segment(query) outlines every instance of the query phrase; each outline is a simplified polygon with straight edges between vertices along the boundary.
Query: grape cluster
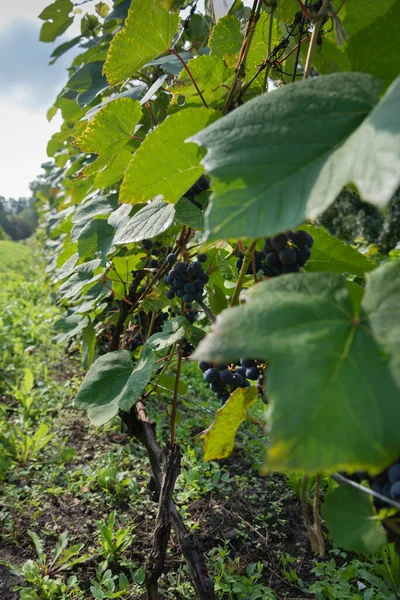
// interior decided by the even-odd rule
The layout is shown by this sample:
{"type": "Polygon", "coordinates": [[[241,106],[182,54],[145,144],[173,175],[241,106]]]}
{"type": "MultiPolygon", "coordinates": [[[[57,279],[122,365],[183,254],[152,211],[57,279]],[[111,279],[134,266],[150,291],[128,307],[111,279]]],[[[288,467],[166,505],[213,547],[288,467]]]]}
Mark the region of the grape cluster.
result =
{"type": "MultiPolygon", "coordinates": [[[[266,238],[264,244],[263,251],[254,251],[255,272],[263,272],[265,276],[272,277],[287,273],[299,272],[301,267],[303,267],[311,256],[311,248],[314,242],[313,238],[308,232],[301,230],[279,234],[273,238],[266,238]]],[[[239,252],[236,264],[238,270],[242,269],[244,254],[239,252]]],[[[251,261],[247,270],[247,274],[253,274],[253,263],[251,261]]]]}
{"type": "MultiPolygon", "coordinates": [[[[381,473],[372,477],[367,477],[373,490],[385,496],[397,501],[400,501],[400,460],[399,460],[381,473]]],[[[381,505],[378,500],[379,508],[383,505],[381,505]]]]}
{"type": "Polygon", "coordinates": [[[156,269],[160,267],[162,262],[167,254],[172,251],[172,247],[163,246],[161,241],[156,241],[154,242],[150,239],[146,239],[142,241],[142,246],[145,251],[149,254],[149,258],[148,267],[156,269]]]}
{"type": "MultiPolygon", "coordinates": [[[[126,340],[126,345],[131,351],[135,351],[137,348],[145,343],[152,318],[152,313],[145,313],[144,311],[140,311],[133,316],[133,328],[128,333],[126,340]]],[[[156,333],[162,330],[164,323],[168,318],[168,314],[160,312],[154,319],[151,334],[156,333]]]]}
{"type": "Polygon", "coordinates": [[[198,364],[203,373],[204,381],[208,383],[210,388],[216,395],[223,406],[233,391],[238,388],[246,388],[250,386],[250,381],[257,381],[257,385],[263,385],[263,376],[264,366],[261,361],[242,358],[238,364],[234,363],[228,364],[211,364],[201,360],[198,364]]]}
{"type": "Polygon", "coordinates": [[[164,283],[169,286],[166,296],[169,300],[173,300],[175,297],[182,298],[185,304],[185,316],[192,324],[196,319],[197,311],[193,310],[192,302],[201,302],[204,292],[204,287],[209,279],[208,275],[204,270],[202,265],[207,259],[207,254],[202,254],[198,255],[197,260],[190,264],[183,261],[177,262],[177,258],[175,254],[168,254],[167,261],[172,267],[168,273],[164,278],[164,283]]]}

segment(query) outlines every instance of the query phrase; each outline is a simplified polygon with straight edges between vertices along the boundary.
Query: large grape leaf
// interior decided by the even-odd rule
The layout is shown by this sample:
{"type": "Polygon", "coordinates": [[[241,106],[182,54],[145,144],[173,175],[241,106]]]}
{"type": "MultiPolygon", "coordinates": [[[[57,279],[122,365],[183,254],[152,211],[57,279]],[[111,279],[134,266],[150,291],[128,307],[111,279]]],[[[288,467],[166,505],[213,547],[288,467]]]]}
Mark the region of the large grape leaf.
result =
{"type": "Polygon", "coordinates": [[[161,200],[156,198],[135,214],[122,226],[118,227],[115,235],[114,242],[117,245],[132,243],[145,239],[153,238],[167,230],[173,222],[175,213],[175,209],[173,205],[166,203],[161,200]]]}
{"type": "Polygon", "coordinates": [[[89,323],[88,317],[81,318],[83,317],[80,315],[73,314],[61,317],[53,324],[52,328],[57,334],[53,340],[57,343],[63,343],[73,337],[79,334],[89,323]]]}
{"type": "MultiPolygon", "coordinates": [[[[398,75],[400,70],[400,56],[397,50],[397,41],[400,35],[400,2],[391,0],[377,3],[372,0],[368,2],[372,9],[366,11],[364,5],[361,11],[358,5],[365,4],[365,0],[357,0],[357,2],[345,3],[347,12],[343,20],[345,31],[349,38],[348,43],[338,48],[334,33],[328,35],[322,45],[321,52],[316,53],[314,59],[314,65],[321,74],[330,73],[336,71],[354,71],[368,73],[375,75],[383,80],[386,88],[398,75]],[[373,39],[374,43],[369,42],[373,39]]],[[[307,50],[307,44],[302,50],[304,57],[307,50]]]]}
{"type": "Polygon", "coordinates": [[[93,285],[102,278],[102,272],[98,272],[101,262],[99,258],[76,266],[73,273],[66,281],[62,283],[58,289],[58,291],[61,295],[62,299],[67,299],[72,298],[75,296],[87,287],[93,285]]]}
{"type": "Polygon", "coordinates": [[[398,429],[400,414],[399,391],[394,381],[388,361],[381,351],[365,313],[358,314],[353,306],[344,277],[334,273],[302,273],[282,276],[259,283],[249,290],[246,303],[242,307],[225,310],[218,316],[213,332],[202,341],[194,354],[195,358],[218,363],[238,360],[242,357],[263,359],[270,362],[268,381],[268,396],[272,405],[270,431],[272,444],[268,454],[268,467],[273,470],[292,470],[312,472],[343,470],[351,472],[358,470],[380,471],[400,454],[400,440],[398,429]]]}
{"type": "Polygon", "coordinates": [[[87,258],[92,259],[99,254],[104,262],[113,242],[114,228],[109,225],[105,219],[93,219],[84,226],[78,239],[78,251],[80,259],[87,258]]]}
{"type": "Polygon", "coordinates": [[[368,284],[363,300],[363,305],[370,315],[370,319],[374,333],[384,350],[391,354],[391,359],[392,373],[400,388],[400,261],[395,260],[382,266],[375,272],[368,275],[368,284]]]}
{"type": "Polygon", "coordinates": [[[203,160],[204,167],[213,177],[214,195],[206,214],[208,240],[235,237],[259,237],[295,227],[307,218],[315,218],[331,204],[345,184],[352,182],[357,186],[363,199],[379,206],[387,205],[400,183],[400,156],[398,106],[400,102],[400,77],[378,103],[380,84],[373,76],[355,73],[341,73],[311,79],[293,84],[253,99],[189,139],[206,147],[208,151],[203,160]]]}
{"type": "Polygon", "coordinates": [[[237,431],[242,422],[246,419],[248,409],[255,403],[257,396],[257,388],[254,386],[248,388],[234,390],[228,401],[217,411],[215,420],[210,426],[202,435],[204,442],[204,460],[207,461],[226,458],[231,454],[234,448],[234,444],[237,431]]]}
{"type": "Polygon", "coordinates": [[[115,85],[134,75],[148,62],[158,56],[168,51],[174,36],[178,32],[179,18],[179,11],[170,12],[163,6],[156,7],[155,3],[144,0],[132,0],[125,26],[112,40],[107,56],[105,67],[105,72],[110,85],[115,85]]]}
{"type": "Polygon", "coordinates": [[[376,518],[376,512],[374,508],[372,497],[362,491],[349,487],[344,486],[336,489],[327,496],[322,507],[322,513],[327,523],[329,531],[337,545],[346,550],[364,554],[373,554],[379,552],[387,542],[386,534],[381,524],[376,518]]]}
{"type": "Polygon", "coordinates": [[[77,409],[87,410],[89,418],[93,424],[98,426],[104,424],[118,414],[119,410],[128,411],[134,404],[152,377],[154,362],[154,354],[149,346],[144,346],[138,363],[134,366],[131,359],[131,354],[126,350],[111,352],[98,358],[93,364],[83,380],[75,400],[75,405],[77,409]]]}
{"type": "Polygon", "coordinates": [[[133,157],[127,169],[120,190],[120,202],[134,204],[144,203],[158,195],[162,195],[165,201],[174,203],[187,191],[203,172],[203,168],[200,163],[203,152],[194,144],[186,144],[185,140],[211,123],[218,117],[218,112],[204,108],[193,108],[184,110],[170,116],[148,135],[133,157]]]}
{"type": "Polygon", "coordinates": [[[240,50],[243,40],[243,35],[240,29],[240,23],[238,19],[232,15],[227,15],[220,19],[219,20],[213,29],[209,40],[210,54],[223,60],[224,54],[237,54],[240,50]]]}
{"type": "MultiPolygon", "coordinates": [[[[209,108],[218,109],[222,107],[229,90],[229,84],[233,78],[234,72],[233,68],[228,68],[223,60],[217,56],[203,55],[189,60],[188,65],[190,72],[198,87],[206,103],[209,108]]],[[[197,89],[187,71],[183,69],[180,74],[179,78],[174,81],[168,88],[172,95],[177,99],[181,96],[185,96],[185,107],[192,107],[203,106],[203,101],[200,96],[197,89]]],[[[179,104],[172,105],[175,110],[180,108],[179,104]]]]}
{"type": "Polygon", "coordinates": [[[51,42],[64,33],[72,23],[74,18],[69,16],[74,7],[72,2],[69,0],[57,0],[49,5],[40,13],[39,18],[45,21],[40,30],[40,41],[45,42],[51,42]]]}
{"type": "Polygon", "coordinates": [[[359,251],[320,228],[310,225],[303,225],[302,228],[310,233],[314,239],[311,256],[304,268],[308,271],[328,271],[340,273],[352,273],[363,276],[365,272],[373,270],[377,266],[376,262],[360,253],[359,251]]]}
{"type": "Polygon", "coordinates": [[[88,124],[80,136],[76,139],[76,143],[81,151],[98,154],[99,158],[84,169],[81,175],[88,176],[107,166],[113,157],[115,157],[131,140],[134,135],[137,126],[142,114],[141,104],[136,100],[128,98],[120,98],[106,104],[94,117],[88,124]]]}

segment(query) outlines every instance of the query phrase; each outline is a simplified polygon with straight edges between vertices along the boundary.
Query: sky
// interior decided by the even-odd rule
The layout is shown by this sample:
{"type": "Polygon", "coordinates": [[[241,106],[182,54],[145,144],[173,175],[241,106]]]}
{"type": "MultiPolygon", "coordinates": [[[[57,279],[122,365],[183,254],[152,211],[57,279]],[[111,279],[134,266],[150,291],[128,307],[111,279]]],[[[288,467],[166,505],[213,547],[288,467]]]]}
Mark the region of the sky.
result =
{"type": "Polygon", "coordinates": [[[46,149],[47,142],[53,133],[59,129],[61,121],[57,116],[49,123],[46,118],[46,113],[52,104],[67,78],[67,68],[72,60],[74,49],[67,53],[52,66],[48,66],[50,55],[55,47],[67,39],[75,36],[80,31],[78,21],[65,36],[56,39],[55,43],[39,43],[39,33],[42,22],[37,16],[52,0],[8,0],[2,4],[0,15],[0,130],[1,134],[0,155],[0,196],[17,198],[23,196],[29,196],[29,184],[41,172],[40,165],[47,160],[46,149]]]}
{"type": "MultiPolygon", "coordinates": [[[[1,134],[0,153],[0,196],[17,198],[30,195],[29,185],[41,171],[40,165],[48,159],[46,152],[47,143],[53,133],[59,130],[61,119],[57,114],[49,124],[46,117],[47,111],[52,105],[67,79],[67,68],[78,50],[74,48],[58,59],[54,65],[48,66],[49,58],[54,48],[79,33],[79,20],[77,16],[74,23],[64,36],[57,38],[54,43],[43,43],[39,41],[39,34],[42,22],[37,16],[52,0],[3,0],[0,13],[0,130],[1,134]]],[[[214,0],[215,10],[223,15],[234,0],[214,0]]],[[[96,0],[86,0],[82,8],[89,11],[96,0]]],[[[245,0],[246,5],[252,0],[245,0]]],[[[199,7],[204,4],[200,0],[199,7]]]]}

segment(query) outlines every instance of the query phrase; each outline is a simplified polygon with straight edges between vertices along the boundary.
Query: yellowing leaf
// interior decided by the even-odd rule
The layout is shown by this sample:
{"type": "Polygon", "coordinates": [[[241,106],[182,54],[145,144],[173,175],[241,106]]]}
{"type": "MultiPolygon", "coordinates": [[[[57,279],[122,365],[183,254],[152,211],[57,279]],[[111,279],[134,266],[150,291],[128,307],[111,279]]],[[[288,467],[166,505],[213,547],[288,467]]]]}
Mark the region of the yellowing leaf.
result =
{"type": "Polygon", "coordinates": [[[203,153],[195,144],[185,143],[186,138],[203,129],[218,117],[218,112],[202,108],[192,108],[181,111],[170,116],[148,135],[130,162],[120,189],[119,202],[134,204],[143,203],[159,195],[163,196],[164,201],[174,203],[189,189],[202,174],[203,168],[200,163],[203,153]]]}
{"type": "Polygon", "coordinates": [[[98,159],[86,167],[83,171],[81,175],[86,177],[108,166],[113,158],[130,142],[135,132],[137,124],[142,114],[140,103],[136,100],[132,100],[128,98],[120,98],[106,104],[87,125],[83,132],[76,140],[76,144],[82,152],[94,153],[98,153],[98,159]]]}
{"type": "Polygon", "coordinates": [[[156,7],[154,3],[147,0],[132,0],[125,26],[114,38],[109,49],[104,69],[110,85],[116,85],[138,72],[147,62],[168,51],[174,36],[178,32],[179,20],[179,11],[170,12],[163,6],[156,7]]]}
{"type": "Polygon", "coordinates": [[[247,388],[240,388],[235,390],[223,407],[217,411],[215,420],[212,424],[202,435],[205,441],[204,448],[204,460],[209,461],[228,457],[233,452],[235,437],[240,424],[246,419],[248,409],[255,403],[258,389],[254,386],[247,388]]]}

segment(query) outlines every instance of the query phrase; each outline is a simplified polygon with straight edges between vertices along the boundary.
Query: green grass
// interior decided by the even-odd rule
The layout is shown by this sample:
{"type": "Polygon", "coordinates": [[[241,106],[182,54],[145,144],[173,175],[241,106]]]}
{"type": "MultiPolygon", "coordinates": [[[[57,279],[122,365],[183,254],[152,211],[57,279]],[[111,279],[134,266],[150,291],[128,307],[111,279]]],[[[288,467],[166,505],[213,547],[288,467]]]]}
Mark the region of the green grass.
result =
{"type": "Polygon", "coordinates": [[[28,274],[34,267],[34,256],[31,248],[23,244],[10,241],[0,241],[0,274],[9,274],[13,273],[15,276],[28,274]]]}

